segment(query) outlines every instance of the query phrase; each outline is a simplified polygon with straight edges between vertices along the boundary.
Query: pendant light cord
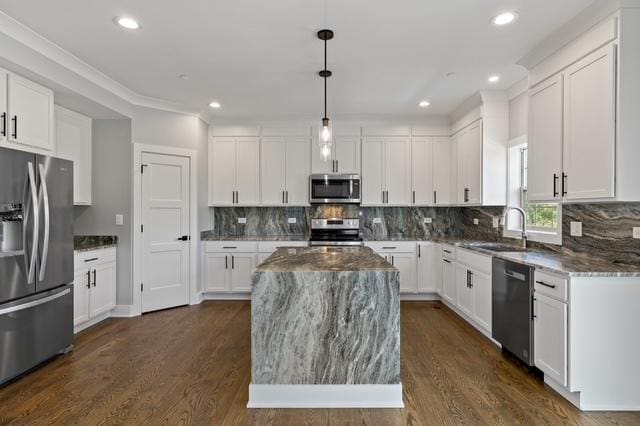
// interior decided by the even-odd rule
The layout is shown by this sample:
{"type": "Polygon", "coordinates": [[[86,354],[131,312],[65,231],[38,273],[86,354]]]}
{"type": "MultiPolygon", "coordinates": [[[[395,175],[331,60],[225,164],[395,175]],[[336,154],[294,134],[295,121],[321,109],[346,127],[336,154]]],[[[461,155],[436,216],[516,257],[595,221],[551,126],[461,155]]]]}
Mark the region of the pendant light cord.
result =
{"type": "Polygon", "coordinates": [[[327,41],[325,38],[324,43],[324,118],[327,118],[327,41]]]}

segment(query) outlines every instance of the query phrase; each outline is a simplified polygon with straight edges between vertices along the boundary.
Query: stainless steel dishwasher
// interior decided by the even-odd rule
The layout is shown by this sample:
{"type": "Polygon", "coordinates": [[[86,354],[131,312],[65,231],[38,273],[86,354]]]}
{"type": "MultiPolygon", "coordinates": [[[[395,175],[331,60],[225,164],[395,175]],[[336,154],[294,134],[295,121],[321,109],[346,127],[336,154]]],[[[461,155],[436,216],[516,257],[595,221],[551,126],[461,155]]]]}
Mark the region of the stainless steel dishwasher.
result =
{"type": "Polygon", "coordinates": [[[492,335],[494,339],[501,343],[502,347],[530,366],[534,366],[533,301],[533,268],[519,263],[499,259],[494,257],[492,265],[492,335]]]}

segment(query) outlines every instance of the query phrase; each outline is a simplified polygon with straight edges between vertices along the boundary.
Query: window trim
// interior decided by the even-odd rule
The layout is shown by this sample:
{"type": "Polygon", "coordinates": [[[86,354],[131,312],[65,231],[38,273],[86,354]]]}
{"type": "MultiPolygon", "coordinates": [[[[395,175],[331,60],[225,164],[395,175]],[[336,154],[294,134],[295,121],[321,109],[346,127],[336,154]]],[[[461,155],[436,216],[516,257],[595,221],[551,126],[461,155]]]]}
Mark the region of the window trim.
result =
{"type": "MultiPolygon", "coordinates": [[[[531,228],[527,230],[528,239],[531,241],[557,245],[562,245],[562,204],[557,202],[558,210],[558,227],[553,231],[531,228]]],[[[511,158],[510,151],[513,149],[521,149],[527,146],[527,136],[523,135],[512,139],[508,142],[507,169],[507,174],[508,196],[507,205],[513,205],[522,206],[523,202],[522,199],[517,200],[513,200],[511,194],[515,184],[511,180],[511,158]]],[[[505,218],[503,229],[503,237],[521,240],[521,231],[510,229],[508,222],[509,214],[505,218]]],[[[518,189],[519,198],[522,198],[522,191],[518,189]]],[[[516,184],[520,187],[520,181],[516,184]]]]}

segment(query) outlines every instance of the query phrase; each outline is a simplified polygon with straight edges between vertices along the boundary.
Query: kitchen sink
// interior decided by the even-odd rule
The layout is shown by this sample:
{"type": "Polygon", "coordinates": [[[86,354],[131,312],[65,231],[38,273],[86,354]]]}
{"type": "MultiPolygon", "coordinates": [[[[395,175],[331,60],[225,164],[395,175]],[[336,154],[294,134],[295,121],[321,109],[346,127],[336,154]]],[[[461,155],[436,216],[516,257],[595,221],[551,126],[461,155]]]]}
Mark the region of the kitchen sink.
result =
{"type": "Polygon", "coordinates": [[[523,252],[528,250],[521,247],[508,244],[496,243],[469,243],[464,245],[462,245],[470,248],[474,248],[487,250],[497,252],[523,252]]]}

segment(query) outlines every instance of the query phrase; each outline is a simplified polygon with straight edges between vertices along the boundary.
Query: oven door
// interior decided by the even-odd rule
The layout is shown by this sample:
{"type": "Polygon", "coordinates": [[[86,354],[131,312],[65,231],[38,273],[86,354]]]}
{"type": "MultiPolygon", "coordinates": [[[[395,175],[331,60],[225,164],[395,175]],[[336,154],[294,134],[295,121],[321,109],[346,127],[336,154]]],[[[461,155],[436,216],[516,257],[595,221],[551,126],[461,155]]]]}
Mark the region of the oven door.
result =
{"type": "Polygon", "coordinates": [[[358,175],[310,175],[310,203],[360,203],[361,199],[360,194],[360,179],[358,175]]]}

